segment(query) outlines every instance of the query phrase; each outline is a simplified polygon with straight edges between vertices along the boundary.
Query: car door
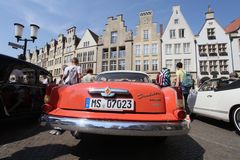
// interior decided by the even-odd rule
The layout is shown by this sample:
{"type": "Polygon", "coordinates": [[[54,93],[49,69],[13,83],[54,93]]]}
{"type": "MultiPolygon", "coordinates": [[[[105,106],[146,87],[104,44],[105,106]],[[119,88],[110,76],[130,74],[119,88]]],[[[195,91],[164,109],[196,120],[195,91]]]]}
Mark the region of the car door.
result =
{"type": "Polygon", "coordinates": [[[34,90],[36,86],[36,70],[34,69],[30,66],[23,64],[16,64],[11,67],[8,75],[6,83],[2,84],[1,90],[2,94],[2,100],[4,104],[4,108],[6,116],[14,116],[24,114],[29,112],[32,111],[32,104],[33,100],[32,97],[34,90]]]}
{"type": "Polygon", "coordinates": [[[52,77],[50,73],[44,70],[38,69],[37,80],[37,87],[38,85],[36,92],[35,90],[35,95],[33,96],[34,100],[34,104],[33,104],[35,108],[41,109],[41,107],[44,103],[44,98],[46,90],[47,84],[49,83],[52,82],[52,77]],[[48,83],[46,83],[45,79],[46,80],[47,80],[48,83]]]}
{"type": "Polygon", "coordinates": [[[219,93],[215,91],[218,85],[219,81],[218,79],[214,80],[211,80],[206,82],[199,88],[197,96],[195,105],[193,111],[193,112],[198,114],[203,115],[210,117],[214,117],[215,115],[216,109],[218,105],[219,98],[219,93]]]}

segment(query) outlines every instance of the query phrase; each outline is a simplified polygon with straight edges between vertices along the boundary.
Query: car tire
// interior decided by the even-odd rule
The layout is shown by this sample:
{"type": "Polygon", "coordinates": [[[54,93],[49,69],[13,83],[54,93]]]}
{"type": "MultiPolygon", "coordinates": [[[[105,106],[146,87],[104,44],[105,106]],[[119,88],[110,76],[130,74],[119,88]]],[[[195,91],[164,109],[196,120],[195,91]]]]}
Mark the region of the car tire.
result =
{"type": "Polygon", "coordinates": [[[237,132],[240,136],[240,106],[236,107],[233,111],[231,115],[231,120],[234,125],[234,126],[236,130],[236,134],[237,132]]]}

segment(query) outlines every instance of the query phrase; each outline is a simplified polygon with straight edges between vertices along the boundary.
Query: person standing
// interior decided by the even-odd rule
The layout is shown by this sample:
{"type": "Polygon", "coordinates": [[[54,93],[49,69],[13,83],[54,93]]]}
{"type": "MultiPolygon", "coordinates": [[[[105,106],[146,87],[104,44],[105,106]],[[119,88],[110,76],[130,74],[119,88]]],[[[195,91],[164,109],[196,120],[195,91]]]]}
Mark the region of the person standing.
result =
{"type": "Polygon", "coordinates": [[[185,108],[187,115],[186,119],[190,119],[190,110],[187,103],[187,99],[189,94],[189,92],[193,84],[192,78],[190,73],[187,73],[183,68],[183,64],[180,62],[179,61],[176,65],[176,85],[174,86],[179,87],[182,89],[183,95],[184,96],[185,108]]]}
{"type": "Polygon", "coordinates": [[[64,84],[71,85],[79,83],[81,78],[81,69],[79,65],[78,59],[75,56],[72,60],[72,64],[64,69],[63,80],[64,78],[64,84]]]}
{"type": "Polygon", "coordinates": [[[81,81],[82,82],[91,82],[95,81],[95,76],[93,74],[93,69],[89,68],[90,69],[87,69],[86,73],[88,73],[84,76],[83,77],[81,81]]]}

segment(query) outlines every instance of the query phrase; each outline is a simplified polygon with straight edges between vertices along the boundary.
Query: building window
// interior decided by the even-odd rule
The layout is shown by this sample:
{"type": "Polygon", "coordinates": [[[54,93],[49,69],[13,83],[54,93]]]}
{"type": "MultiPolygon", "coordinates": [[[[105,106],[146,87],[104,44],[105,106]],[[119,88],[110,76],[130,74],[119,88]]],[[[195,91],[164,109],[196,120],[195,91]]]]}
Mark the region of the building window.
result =
{"type": "Polygon", "coordinates": [[[111,60],[110,63],[110,70],[113,71],[111,70],[116,70],[116,60],[111,60]]]}
{"type": "Polygon", "coordinates": [[[87,60],[87,52],[83,52],[83,62],[86,62],[87,60]]]}
{"type": "Polygon", "coordinates": [[[226,51],[227,47],[226,48],[226,43],[222,43],[218,44],[218,52],[220,56],[227,56],[228,55],[226,51]]]}
{"type": "Polygon", "coordinates": [[[208,70],[207,72],[208,68],[207,61],[200,61],[200,70],[201,74],[208,74],[208,70]]]}
{"type": "Polygon", "coordinates": [[[108,49],[103,49],[102,55],[102,59],[108,59],[108,49]]]}
{"type": "Polygon", "coordinates": [[[174,19],[174,24],[178,24],[179,23],[179,19],[174,19]]]}
{"type": "Polygon", "coordinates": [[[87,64],[85,63],[80,66],[82,70],[82,72],[86,72],[87,66],[87,64]]]}
{"type": "Polygon", "coordinates": [[[209,40],[211,40],[216,39],[215,32],[215,28],[208,28],[207,31],[207,35],[209,40]]]}
{"type": "Polygon", "coordinates": [[[72,56],[73,55],[67,55],[69,56],[65,56],[64,59],[64,63],[68,63],[71,62],[72,56]]]}
{"type": "Polygon", "coordinates": [[[125,70],[125,60],[118,60],[118,70],[125,70]]]}
{"type": "Polygon", "coordinates": [[[168,59],[166,61],[166,68],[170,69],[171,71],[172,67],[172,60],[168,59]]]}
{"type": "Polygon", "coordinates": [[[82,53],[78,53],[77,56],[77,57],[80,63],[81,61],[82,63],[82,53]]]}
{"type": "Polygon", "coordinates": [[[157,71],[158,69],[158,63],[157,59],[153,59],[155,60],[152,60],[152,71],[157,71]]]}
{"type": "Polygon", "coordinates": [[[140,60],[136,60],[135,63],[135,69],[136,71],[140,71],[141,67],[141,61],[140,60]]]}
{"type": "Polygon", "coordinates": [[[84,43],[84,47],[89,47],[89,41],[85,42],[84,43]]]}
{"type": "Polygon", "coordinates": [[[111,31],[111,43],[116,43],[117,41],[117,31],[113,31],[112,33],[111,31]]]}
{"type": "Polygon", "coordinates": [[[217,62],[216,60],[212,60],[214,61],[209,61],[209,64],[210,72],[217,71],[217,65],[218,67],[217,62]]]}
{"type": "Polygon", "coordinates": [[[117,53],[116,48],[111,48],[110,57],[112,59],[116,58],[117,57],[117,53]]]}
{"type": "Polygon", "coordinates": [[[103,61],[102,64],[102,72],[107,71],[108,71],[108,61],[103,61]]]}
{"type": "Polygon", "coordinates": [[[94,59],[94,51],[89,51],[88,54],[88,61],[93,61],[94,59]]]}
{"type": "Polygon", "coordinates": [[[184,36],[184,29],[179,29],[179,38],[184,38],[185,34],[184,36]]]}
{"type": "Polygon", "coordinates": [[[148,44],[144,44],[144,55],[148,55],[148,44]]]}
{"type": "Polygon", "coordinates": [[[125,47],[119,47],[118,59],[119,58],[125,58],[125,47]]]}
{"type": "Polygon", "coordinates": [[[166,53],[167,55],[172,54],[172,45],[171,44],[167,44],[165,45],[166,51],[166,53]]]}
{"type": "Polygon", "coordinates": [[[87,67],[88,65],[88,69],[89,68],[93,69],[93,63],[88,63],[87,67]]]}
{"type": "Polygon", "coordinates": [[[170,30],[170,39],[174,39],[175,37],[175,30],[173,29],[174,30],[170,30]]]}
{"type": "Polygon", "coordinates": [[[144,71],[148,71],[149,69],[149,61],[148,60],[144,60],[144,71]]]}
{"type": "Polygon", "coordinates": [[[191,60],[189,59],[184,59],[184,68],[186,71],[190,71],[191,60]]]}
{"type": "Polygon", "coordinates": [[[148,30],[144,30],[144,40],[148,40],[148,30]]]}
{"type": "Polygon", "coordinates": [[[202,57],[207,56],[206,50],[207,52],[206,45],[200,45],[198,46],[199,50],[199,56],[202,57]]]}
{"type": "Polygon", "coordinates": [[[135,54],[136,56],[140,56],[140,45],[135,45],[135,54]]]}
{"type": "Polygon", "coordinates": [[[216,49],[216,45],[214,44],[210,45],[208,45],[208,48],[209,56],[217,56],[216,49]]]}
{"type": "Polygon", "coordinates": [[[225,71],[228,71],[228,61],[226,60],[221,60],[219,61],[220,71],[221,73],[225,71]]]}
{"type": "Polygon", "coordinates": [[[175,44],[174,45],[174,53],[176,54],[180,54],[180,48],[181,44],[179,43],[175,44]]]}
{"type": "Polygon", "coordinates": [[[158,47],[157,43],[153,43],[152,46],[152,55],[156,55],[157,53],[157,45],[158,47]]]}
{"type": "Polygon", "coordinates": [[[183,52],[186,54],[190,53],[190,43],[183,43],[183,52]]]}

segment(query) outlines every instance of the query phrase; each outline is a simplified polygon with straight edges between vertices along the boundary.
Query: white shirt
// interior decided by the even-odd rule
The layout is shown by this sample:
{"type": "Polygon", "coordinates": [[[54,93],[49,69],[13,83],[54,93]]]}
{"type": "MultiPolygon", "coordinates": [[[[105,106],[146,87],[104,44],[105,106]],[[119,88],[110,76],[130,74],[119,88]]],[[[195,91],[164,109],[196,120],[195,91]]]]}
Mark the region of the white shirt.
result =
{"type": "Polygon", "coordinates": [[[95,81],[95,76],[91,74],[89,74],[85,75],[82,79],[81,82],[91,82],[95,81]]]}
{"type": "Polygon", "coordinates": [[[70,84],[68,83],[74,84],[78,83],[78,79],[79,77],[78,75],[81,74],[81,68],[80,66],[72,65],[70,66],[69,66],[64,69],[64,73],[63,75],[64,77],[67,76],[64,82],[64,84],[70,84]],[[70,72],[74,71],[73,70],[77,72],[79,74],[77,75],[73,77],[72,76],[70,73],[70,72]]]}

